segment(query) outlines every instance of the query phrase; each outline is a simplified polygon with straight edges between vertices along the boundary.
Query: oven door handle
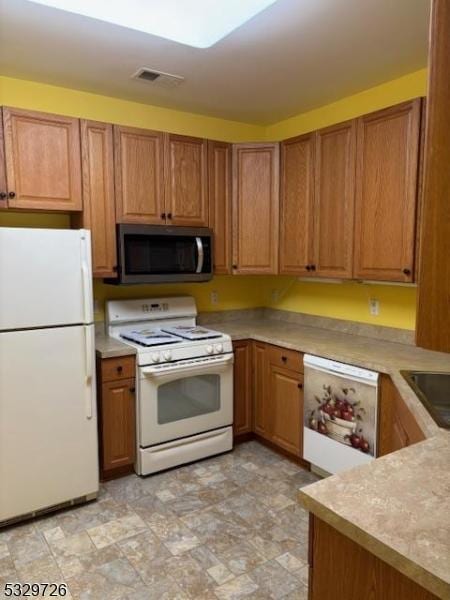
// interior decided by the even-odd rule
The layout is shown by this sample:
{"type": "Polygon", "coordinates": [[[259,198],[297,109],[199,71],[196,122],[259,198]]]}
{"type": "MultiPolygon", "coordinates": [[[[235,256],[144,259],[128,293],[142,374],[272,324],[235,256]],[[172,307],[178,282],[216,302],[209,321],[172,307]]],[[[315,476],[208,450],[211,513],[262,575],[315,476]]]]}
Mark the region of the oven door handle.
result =
{"type": "Polygon", "coordinates": [[[196,272],[197,273],[201,273],[203,268],[204,260],[204,253],[203,242],[201,237],[195,237],[196,241],[198,257],[196,272]]]}
{"type": "Polygon", "coordinates": [[[212,371],[216,372],[221,371],[233,364],[234,360],[233,354],[231,354],[219,360],[203,361],[194,362],[190,364],[169,366],[161,368],[151,366],[140,369],[142,375],[147,378],[162,378],[168,375],[181,375],[206,374],[212,371]]]}

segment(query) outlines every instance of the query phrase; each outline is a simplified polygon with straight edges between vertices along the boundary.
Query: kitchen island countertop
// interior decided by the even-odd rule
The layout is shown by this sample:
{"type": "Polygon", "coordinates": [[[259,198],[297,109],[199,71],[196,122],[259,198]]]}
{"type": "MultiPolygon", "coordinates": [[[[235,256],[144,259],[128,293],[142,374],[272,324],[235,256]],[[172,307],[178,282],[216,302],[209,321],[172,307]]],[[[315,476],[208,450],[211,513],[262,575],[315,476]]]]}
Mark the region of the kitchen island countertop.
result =
{"type": "Polygon", "coordinates": [[[359,545],[443,600],[450,597],[450,433],[441,430],[437,435],[424,441],[377,459],[368,464],[348,470],[302,488],[299,493],[300,501],[305,508],[359,545]]]}

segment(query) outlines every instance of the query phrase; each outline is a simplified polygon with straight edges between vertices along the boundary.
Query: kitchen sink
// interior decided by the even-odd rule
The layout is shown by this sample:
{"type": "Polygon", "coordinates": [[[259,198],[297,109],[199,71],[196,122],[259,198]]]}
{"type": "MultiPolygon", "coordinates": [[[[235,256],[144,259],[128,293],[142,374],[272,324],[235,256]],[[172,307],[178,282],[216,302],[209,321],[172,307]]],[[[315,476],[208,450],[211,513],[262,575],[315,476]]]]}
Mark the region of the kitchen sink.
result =
{"type": "Polygon", "coordinates": [[[438,425],[446,429],[450,429],[450,373],[414,371],[401,371],[403,376],[438,425]]]}

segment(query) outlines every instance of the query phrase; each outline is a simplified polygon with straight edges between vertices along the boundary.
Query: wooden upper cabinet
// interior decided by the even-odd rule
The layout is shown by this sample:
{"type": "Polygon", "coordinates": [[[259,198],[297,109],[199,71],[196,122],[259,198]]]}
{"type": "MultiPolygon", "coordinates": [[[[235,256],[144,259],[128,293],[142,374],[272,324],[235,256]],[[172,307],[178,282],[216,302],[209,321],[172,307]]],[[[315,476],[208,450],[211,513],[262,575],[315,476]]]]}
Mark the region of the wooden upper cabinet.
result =
{"type": "Polygon", "coordinates": [[[355,234],[355,278],[407,282],[412,281],[414,272],[415,227],[420,130],[421,98],[358,118],[357,145],[356,179],[355,234]]]}
{"type": "Polygon", "coordinates": [[[214,272],[218,274],[227,274],[231,272],[231,145],[223,142],[208,141],[208,173],[209,195],[209,226],[214,230],[214,272]]]}
{"type": "Polygon", "coordinates": [[[3,127],[2,110],[0,107],[0,208],[7,208],[7,191],[6,172],[5,165],[4,144],[3,127]]]}
{"type": "Polygon", "coordinates": [[[94,277],[111,277],[115,276],[116,256],[115,214],[114,179],[113,128],[111,124],[82,120],[81,125],[83,197],[83,217],[81,226],[91,230],[92,246],[92,264],[94,277]]]}
{"type": "Polygon", "coordinates": [[[322,129],[316,133],[315,158],[314,231],[313,273],[324,277],[352,278],[353,270],[354,194],[356,146],[356,121],[354,120],[322,129]]]}
{"type": "Polygon", "coordinates": [[[9,196],[8,205],[12,208],[69,211],[77,211],[82,209],[80,142],[79,119],[5,107],[3,111],[4,138],[6,162],[6,172],[9,196]]]}
{"type": "Polygon", "coordinates": [[[165,140],[165,207],[169,224],[191,226],[208,226],[208,195],[207,162],[208,158],[207,147],[207,141],[203,139],[166,133],[165,140]]]}
{"type": "Polygon", "coordinates": [[[269,391],[271,422],[271,441],[287,451],[300,457],[302,456],[303,441],[303,376],[293,371],[271,364],[269,376],[269,391]]]}
{"type": "Polygon", "coordinates": [[[279,148],[277,143],[259,144],[237,144],[233,146],[233,269],[235,273],[252,274],[277,273],[278,268],[279,190],[279,148]]]}
{"type": "Polygon", "coordinates": [[[312,133],[283,141],[281,145],[281,192],[280,215],[280,273],[287,274],[305,275],[310,273],[309,266],[312,262],[313,250],[313,212],[314,190],[314,155],[315,137],[312,133]]]}
{"type": "Polygon", "coordinates": [[[116,217],[118,222],[132,223],[165,224],[164,207],[163,150],[163,133],[155,131],[119,126],[114,126],[116,209],[116,217]]]}

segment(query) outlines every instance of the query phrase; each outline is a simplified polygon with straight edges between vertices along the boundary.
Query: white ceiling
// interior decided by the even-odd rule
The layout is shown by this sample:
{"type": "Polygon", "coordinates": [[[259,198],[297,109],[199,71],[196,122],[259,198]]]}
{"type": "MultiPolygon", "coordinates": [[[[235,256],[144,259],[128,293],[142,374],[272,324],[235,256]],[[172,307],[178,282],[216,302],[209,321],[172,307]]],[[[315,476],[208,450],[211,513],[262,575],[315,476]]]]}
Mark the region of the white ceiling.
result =
{"type": "Polygon", "coordinates": [[[161,106],[252,123],[269,124],[419,69],[426,65],[430,0],[280,0],[210,48],[203,49],[193,48],[150,35],[22,0],[0,0],[0,74],[49,83],[161,106]],[[131,75],[142,65],[185,77],[185,82],[174,89],[129,79],[131,75]]]}

